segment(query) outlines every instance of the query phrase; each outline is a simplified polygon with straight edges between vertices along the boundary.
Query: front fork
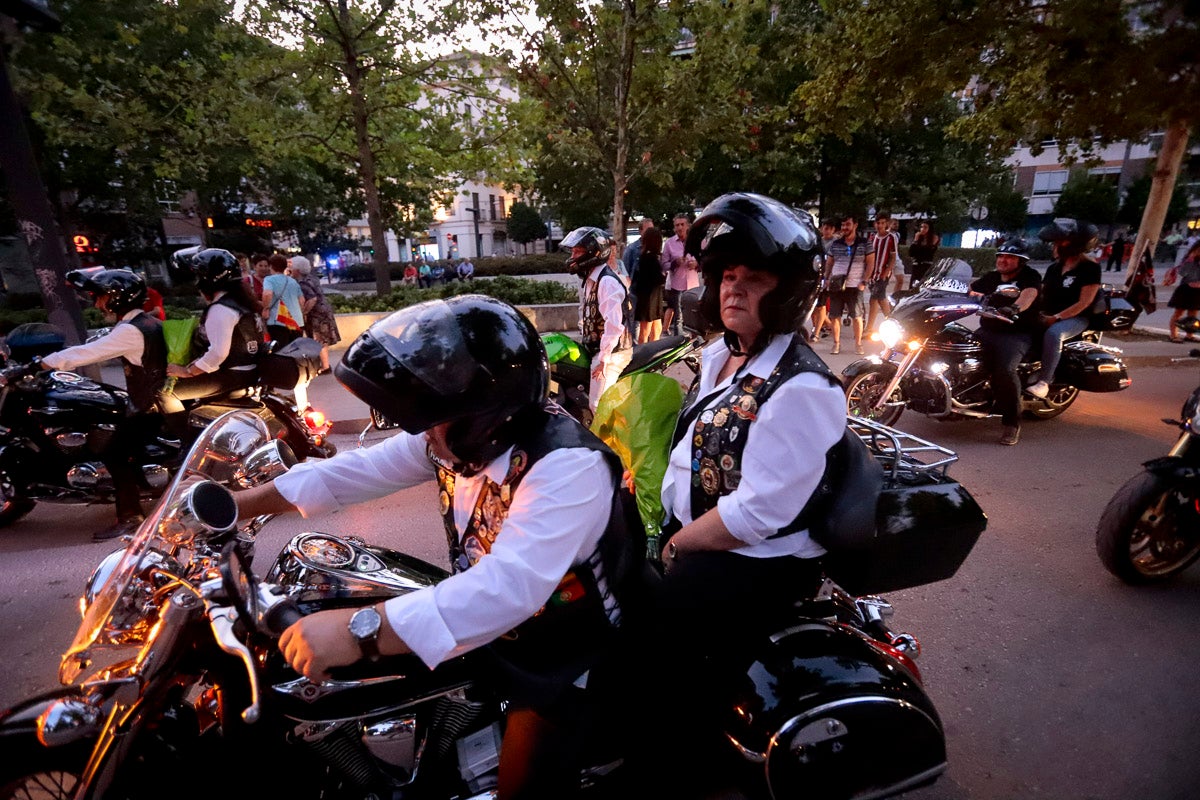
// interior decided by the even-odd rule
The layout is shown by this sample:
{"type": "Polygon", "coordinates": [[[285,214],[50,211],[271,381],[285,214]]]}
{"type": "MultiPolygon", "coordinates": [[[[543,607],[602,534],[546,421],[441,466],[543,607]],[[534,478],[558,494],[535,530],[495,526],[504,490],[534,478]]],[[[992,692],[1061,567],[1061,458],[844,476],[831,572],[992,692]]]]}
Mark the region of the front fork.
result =
{"type": "MultiPolygon", "coordinates": [[[[924,343],[919,347],[909,350],[900,363],[884,391],[879,395],[871,406],[871,411],[879,411],[898,388],[901,381],[910,370],[923,350],[924,343]]],[[[887,356],[894,351],[889,350],[883,355],[887,356]]]]}

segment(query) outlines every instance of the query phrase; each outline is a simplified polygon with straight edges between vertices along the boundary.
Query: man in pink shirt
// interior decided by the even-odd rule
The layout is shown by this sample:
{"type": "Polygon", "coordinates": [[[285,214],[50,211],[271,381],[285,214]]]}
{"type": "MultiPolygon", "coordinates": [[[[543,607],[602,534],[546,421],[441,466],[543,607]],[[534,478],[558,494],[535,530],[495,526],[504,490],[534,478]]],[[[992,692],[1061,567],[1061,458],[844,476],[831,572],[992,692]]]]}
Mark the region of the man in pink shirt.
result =
{"type": "Polygon", "coordinates": [[[691,225],[688,214],[681,213],[674,216],[673,224],[675,235],[664,243],[660,261],[666,277],[664,289],[665,310],[663,320],[663,334],[676,335],[680,334],[680,301],[681,293],[689,289],[697,288],[700,284],[697,260],[685,252],[685,244],[691,225]]]}

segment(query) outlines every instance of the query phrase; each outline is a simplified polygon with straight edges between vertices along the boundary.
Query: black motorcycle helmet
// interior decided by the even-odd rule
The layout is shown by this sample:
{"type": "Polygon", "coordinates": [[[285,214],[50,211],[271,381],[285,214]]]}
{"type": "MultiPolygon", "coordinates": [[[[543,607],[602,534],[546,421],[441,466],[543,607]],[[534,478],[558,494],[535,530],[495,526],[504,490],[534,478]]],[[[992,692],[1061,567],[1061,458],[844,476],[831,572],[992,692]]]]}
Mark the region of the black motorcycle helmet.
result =
{"type": "Polygon", "coordinates": [[[719,289],[724,269],[741,264],[753,270],[766,270],[778,276],[778,286],[763,298],[759,310],[764,336],[795,331],[810,308],[820,278],[814,262],[820,246],[820,236],[810,216],[796,211],[770,197],[749,193],[731,193],[719,197],[706,207],[693,225],[686,242],[686,251],[699,259],[705,287],[700,309],[706,320],[718,330],[724,330],[720,315],[719,289]]]}
{"type": "Polygon", "coordinates": [[[560,247],[570,250],[580,245],[587,251],[580,257],[569,256],[566,263],[568,272],[585,279],[597,265],[607,263],[613,247],[612,237],[605,231],[595,227],[586,226],[577,228],[569,233],[560,243],[560,247]]]}
{"type": "Polygon", "coordinates": [[[512,445],[518,435],[541,415],[548,395],[548,365],[545,349],[535,328],[523,314],[507,303],[482,295],[471,294],[420,303],[393,313],[372,325],[353,342],[333,372],[348,390],[406,431],[415,435],[443,423],[452,423],[446,437],[449,448],[465,468],[482,467],[512,445]]]}
{"type": "Polygon", "coordinates": [[[1029,261],[1029,256],[1023,243],[1019,242],[1008,242],[997,248],[996,255],[998,257],[1004,255],[1014,256],[1026,263],[1029,261]]]}
{"type": "Polygon", "coordinates": [[[147,285],[142,276],[130,270],[120,269],[91,268],[82,270],[73,270],[67,273],[67,280],[76,290],[89,298],[93,305],[102,297],[107,297],[106,309],[119,317],[134,309],[142,309],[147,299],[147,285]]]}
{"type": "Polygon", "coordinates": [[[1068,218],[1057,218],[1041,229],[1038,234],[1040,240],[1057,245],[1058,254],[1061,258],[1081,255],[1095,247],[1099,233],[1097,227],[1085,221],[1068,218]]]}
{"type": "Polygon", "coordinates": [[[227,250],[214,248],[199,251],[190,258],[190,268],[196,277],[197,287],[205,294],[210,296],[221,290],[227,291],[236,288],[242,280],[241,268],[235,256],[227,250]]]}

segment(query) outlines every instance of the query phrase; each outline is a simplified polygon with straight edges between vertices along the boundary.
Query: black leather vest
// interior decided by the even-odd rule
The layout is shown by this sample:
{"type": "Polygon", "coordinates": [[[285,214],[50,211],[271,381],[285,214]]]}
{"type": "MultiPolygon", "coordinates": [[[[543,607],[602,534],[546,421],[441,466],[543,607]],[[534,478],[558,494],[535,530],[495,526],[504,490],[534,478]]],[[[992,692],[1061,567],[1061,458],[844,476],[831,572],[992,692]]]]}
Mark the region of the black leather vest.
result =
{"type": "Polygon", "coordinates": [[[632,339],[629,333],[629,324],[632,317],[632,305],[629,299],[629,293],[624,283],[609,266],[605,266],[592,284],[591,289],[585,292],[581,316],[581,344],[588,353],[593,356],[598,352],[605,327],[605,321],[599,309],[598,296],[599,281],[608,275],[619,282],[623,290],[622,307],[622,319],[623,331],[616,347],[616,352],[632,348],[632,339]]]}
{"type": "Polygon", "coordinates": [[[535,615],[492,643],[493,653],[503,661],[505,670],[521,677],[519,682],[528,688],[531,682],[569,683],[587,669],[621,618],[621,598],[641,569],[644,544],[635,541],[642,528],[631,495],[621,487],[622,466],[615,453],[555,404],[548,404],[543,424],[520,438],[511,451],[506,475],[500,485],[486,479],[465,531],[459,531],[455,523],[453,505],[456,475],[449,466],[430,454],[438,470],[440,504],[449,546],[452,571],[465,571],[489,553],[504,524],[512,498],[526,473],[546,454],[559,448],[585,448],[602,454],[609,469],[614,489],[608,524],[595,551],[585,561],[572,565],[543,607],[535,615]]]}
{"type": "Polygon", "coordinates": [[[219,368],[228,368],[246,366],[256,364],[264,351],[266,336],[266,327],[260,315],[243,306],[233,297],[227,294],[207,307],[202,314],[193,338],[193,353],[202,354],[209,348],[210,344],[204,324],[213,305],[222,305],[239,312],[239,320],[232,333],[229,352],[219,368]]]}
{"type": "MultiPolygon", "coordinates": [[[[804,372],[820,373],[836,386],[841,384],[824,362],[797,336],[792,341],[769,376],[765,379],[748,374],[735,380],[715,406],[711,406],[712,395],[697,404],[699,381],[694,382],[683,405],[687,410],[679,419],[672,441],[672,450],[685,435],[690,436],[692,450],[690,500],[692,518],[696,519],[716,505],[719,498],[737,489],[741,479],[741,462],[750,427],[757,419],[759,410],[771,397],[777,388],[791,378],[804,372]],[[710,407],[701,412],[701,405],[710,407]]],[[[805,529],[806,517],[803,510],[796,520],[770,537],[775,538],[805,529]]]]}
{"type": "Polygon", "coordinates": [[[127,390],[131,401],[137,411],[146,412],[154,409],[157,405],[166,380],[167,350],[162,324],[158,319],[143,311],[126,321],[141,332],[144,342],[140,367],[122,358],[127,390]]]}

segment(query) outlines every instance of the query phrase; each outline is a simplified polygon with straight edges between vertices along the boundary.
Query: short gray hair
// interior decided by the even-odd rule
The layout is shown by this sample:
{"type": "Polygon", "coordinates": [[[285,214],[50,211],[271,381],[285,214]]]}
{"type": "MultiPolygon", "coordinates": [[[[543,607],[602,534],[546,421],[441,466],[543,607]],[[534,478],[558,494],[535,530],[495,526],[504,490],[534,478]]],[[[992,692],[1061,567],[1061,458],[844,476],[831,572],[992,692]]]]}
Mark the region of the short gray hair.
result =
{"type": "Polygon", "coordinates": [[[302,276],[311,274],[312,267],[311,263],[305,256],[295,256],[291,258],[290,269],[302,276]]]}

